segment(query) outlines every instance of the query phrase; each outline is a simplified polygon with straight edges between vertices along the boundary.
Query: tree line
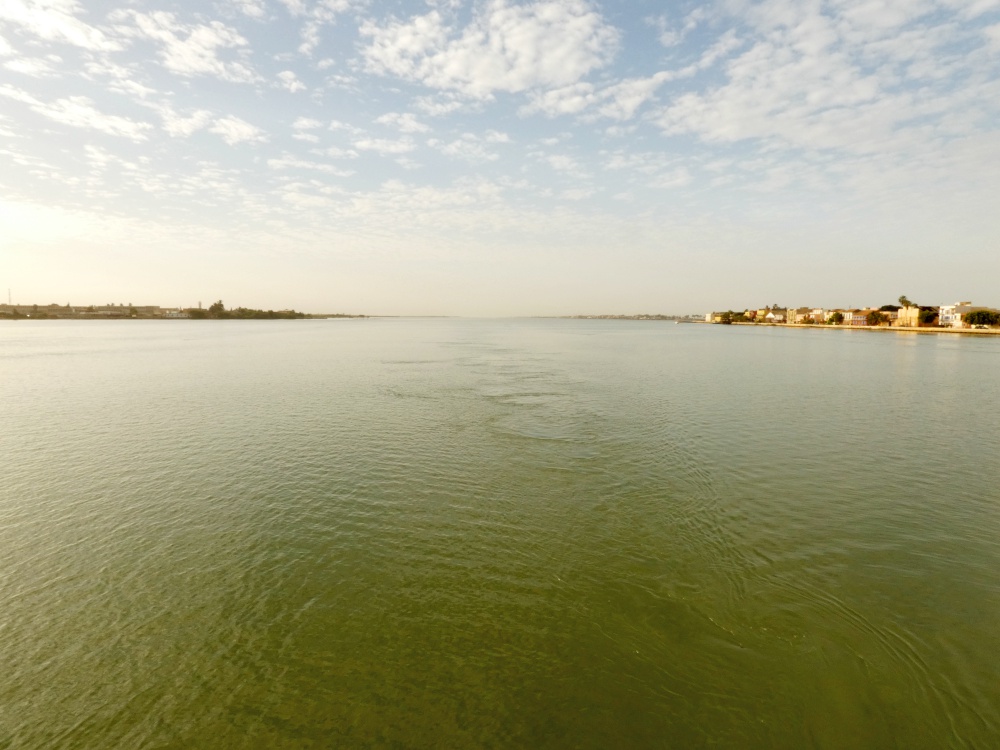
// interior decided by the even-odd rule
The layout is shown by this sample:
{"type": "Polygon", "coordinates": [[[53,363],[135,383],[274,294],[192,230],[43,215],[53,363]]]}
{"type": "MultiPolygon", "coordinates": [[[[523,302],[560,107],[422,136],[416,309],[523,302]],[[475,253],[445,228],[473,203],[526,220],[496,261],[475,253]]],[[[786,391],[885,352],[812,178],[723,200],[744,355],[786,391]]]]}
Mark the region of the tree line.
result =
{"type": "Polygon", "coordinates": [[[206,309],[193,308],[186,311],[191,319],[300,319],[308,317],[305,313],[289,310],[273,311],[240,307],[226,310],[222,300],[218,300],[206,309]]]}

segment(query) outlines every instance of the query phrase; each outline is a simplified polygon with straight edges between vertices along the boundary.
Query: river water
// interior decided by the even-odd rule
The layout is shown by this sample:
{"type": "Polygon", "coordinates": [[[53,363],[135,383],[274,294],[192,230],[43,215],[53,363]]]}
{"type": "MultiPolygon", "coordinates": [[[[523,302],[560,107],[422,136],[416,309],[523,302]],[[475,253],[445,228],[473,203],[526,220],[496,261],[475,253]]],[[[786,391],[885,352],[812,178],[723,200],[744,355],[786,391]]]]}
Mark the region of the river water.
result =
{"type": "Polygon", "coordinates": [[[374,319],[323,321],[22,321],[0,324],[0,748],[503,747],[990,748],[1000,740],[1000,341],[952,337],[579,320],[374,319]]]}

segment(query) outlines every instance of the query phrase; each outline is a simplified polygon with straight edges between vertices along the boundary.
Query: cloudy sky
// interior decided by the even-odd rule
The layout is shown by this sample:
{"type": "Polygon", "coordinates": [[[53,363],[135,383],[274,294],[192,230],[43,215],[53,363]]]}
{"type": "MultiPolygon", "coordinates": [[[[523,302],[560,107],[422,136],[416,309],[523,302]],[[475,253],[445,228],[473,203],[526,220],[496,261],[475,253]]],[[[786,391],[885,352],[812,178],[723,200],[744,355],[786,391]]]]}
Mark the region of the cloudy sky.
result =
{"type": "Polygon", "coordinates": [[[488,315],[647,312],[681,313],[769,304],[836,305],[884,304],[904,293],[921,303],[974,302],[1000,306],[1000,0],[723,0],[700,2],[615,0],[0,0],[0,286],[13,288],[14,302],[189,304],[221,298],[229,305],[375,313],[488,315]]]}

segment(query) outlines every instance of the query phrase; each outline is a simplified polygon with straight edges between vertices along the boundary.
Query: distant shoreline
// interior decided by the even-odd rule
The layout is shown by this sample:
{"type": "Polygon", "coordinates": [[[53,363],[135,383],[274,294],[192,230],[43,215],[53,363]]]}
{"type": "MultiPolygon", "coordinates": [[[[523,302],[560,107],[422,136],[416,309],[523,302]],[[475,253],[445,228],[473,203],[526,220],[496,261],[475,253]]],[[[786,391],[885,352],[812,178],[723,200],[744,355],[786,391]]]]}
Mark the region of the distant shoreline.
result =
{"type": "Polygon", "coordinates": [[[703,322],[695,319],[683,316],[655,314],[635,314],[631,315],[623,314],[619,315],[615,314],[603,314],[599,315],[575,315],[553,316],[538,316],[542,319],[561,319],[584,320],[618,320],[641,321],[656,321],[697,322],[703,322]]]}
{"type": "Polygon", "coordinates": [[[92,315],[84,316],[24,315],[15,317],[0,315],[0,322],[45,322],[62,321],[95,322],[149,321],[175,322],[180,321],[197,321],[202,322],[217,321],[262,321],[293,320],[348,320],[369,319],[375,317],[392,317],[389,316],[351,315],[343,314],[304,314],[300,316],[270,317],[206,317],[202,318],[186,316],[106,316],[92,315]]]}
{"type": "Polygon", "coordinates": [[[813,329],[859,331],[894,333],[941,334],[950,334],[976,336],[987,335],[985,336],[1000,335],[1000,328],[978,329],[940,327],[902,327],[880,326],[855,326],[789,323],[763,323],[735,322],[730,324],[712,323],[705,321],[691,321],[705,325],[726,325],[752,327],[778,327],[798,329],[813,329]]]}

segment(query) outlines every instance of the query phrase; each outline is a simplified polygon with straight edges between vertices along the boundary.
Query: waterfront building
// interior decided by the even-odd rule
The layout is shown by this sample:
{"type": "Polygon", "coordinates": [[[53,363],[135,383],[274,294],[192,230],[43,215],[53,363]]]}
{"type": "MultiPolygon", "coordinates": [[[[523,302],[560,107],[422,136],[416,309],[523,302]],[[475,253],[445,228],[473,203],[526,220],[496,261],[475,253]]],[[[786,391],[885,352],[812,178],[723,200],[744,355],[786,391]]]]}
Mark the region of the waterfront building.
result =
{"type": "Polygon", "coordinates": [[[812,316],[810,308],[805,307],[801,307],[796,309],[788,311],[789,322],[792,322],[800,324],[805,322],[807,318],[811,318],[812,316]]]}
{"type": "Polygon", "coordinates": [[[898,311],[896,321],[894,325],[904,327],[919,327],[919,320],[920,306],[904,306],[898,311]]]}
{"type": "Polygon", "coordinates": [[[977,310],[988,309],[981,306],[973,306],[971,301],[959,301],[952,305],[944,305],[939,308],[939,325],[947,327],[953,327],[958,328],[965,327],[962,318],[965,313],[972,312],[977,310]]]}

